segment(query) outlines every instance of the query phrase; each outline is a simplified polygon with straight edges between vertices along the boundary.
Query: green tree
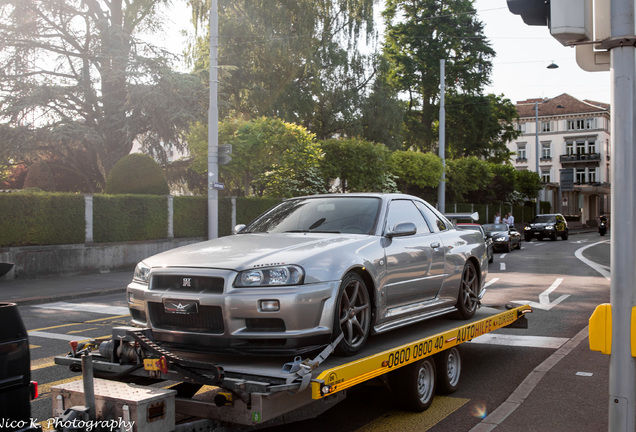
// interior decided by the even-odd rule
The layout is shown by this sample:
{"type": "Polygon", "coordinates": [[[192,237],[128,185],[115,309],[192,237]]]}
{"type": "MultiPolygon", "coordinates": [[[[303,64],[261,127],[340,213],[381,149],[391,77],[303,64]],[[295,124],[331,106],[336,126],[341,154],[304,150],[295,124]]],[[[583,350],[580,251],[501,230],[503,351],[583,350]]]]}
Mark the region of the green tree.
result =
{"type": "Polygon", "coordinates": [[[487,186],[471,193],[470,200],[482,204],[502,204],[509,201],[509,197],[516,189],[516,169],[509,164],[503,164],[489,163],[490,170],[492,173],[491,181],[487,186]]]}
{"type": "Polygon", "coordinates": [[[118,160],[130,152],[134,142],[139,142],[144,150],[161,157],[166,146],[182,147],[182,135],[189,123],[205,116],[206,94],[205,88],[196,76],[174,72],[166,53],[139,38],[161,28],[157,8],[169,0],[29,0],[0,0],[0,51],[0,91],[3,97],[0,107],[0,157],[12,158],[17,162],[47,159],[53,171],[63,169],[75,172],[84,182],[82,189],[93,192],[101,190],[109,171],[118,160]]]}
{"type": "Polygon", "coordinates": [[[488,160],[495,163],[504,163],[509,160],[511,153],[505,144],[519,135],[513,123],[518,117],[516,108],[509,99],[505,99],[501,96],[490,95],[463,95],[450,95],[446,102],[446,121],[447,155],[451,158],[474,156],[488,160]]]}
{"type": "Polygon", "coordinates": [[[539,192],[543,187],[540,175],[533,171],[523,170],[519,170],[515,172],[516,180],[516,189],[521,195],[524,199],[531,200],[537,197],[539,192]]]}
{"type": "Polygon", "coordinates": [[[476,192],[487,189],[493,178],[493,174],[491,170],[491,165],[484,161],[474,156],[464,157],[465,158],[451,159],[447,160],[447,200],[453,202],[472,202],[476,196],[476,192]]]}
{"type": "MultiPolygon", "coordinates": [[[[228,120],[219,124],[219,142],[232,144],[232,161],[228,164],[220,167],[220,177],[230,193],[248,196],[252,195],[263,196],[285,197],[324,192],[323,181],[319,172],[319,161],[321,157],[321,149],[315,140],[315,136],[307,131],[304,127],[281,121],[283,120],[262,117],[251,121],[237,120],[228,120]]],[[[190,151],[194,156],[191,168],[200,173],[207,173],[207,125],[197,124],[192,127],[188,138],[190,151]]]]}
{"type": "Polygon", "coordinates": [[[326,181],[339,192],[371,192],[394,191],[396,187],[389,170],[390,151],[383,145],[355,138],[335,139],[326,140],[321,143],[324,154],[321,164],[323,174],[326,181]]]}
{"type": "MultiPolygon", "coordinates": [[[[320,139],[329,138],[335,135],[353,135],[360,132],[359,108],[370,77],[369,59],[359,51],[360,41],[370,37],[373,27],[373,0],[350,0],[344,1],[322,0],[222,0],[218,2],[219,26],[219,66],[220,118],[241,118],[250,119],[264,116],[280,118],[288,122],[303,125],[320,139]]],[[[205,30],[194,43],[191,50],[192,63],[197,73],[209,70],[208,25],[209,0],[188,0],[194,10],[195,21],[205,30]]]]}
{"type": "Polygon", "coordinates": [[[417,151],[396,151],[391,154],[390,163],[391,172],[396,178],[396,182],[400,191],[418,196],[427,195],[424,191],[430,188],[436,188],[439,184],[444,168],[441,159],[436,155],[430,152],[426,153],[418,152],[417,151]]]}
{"type": "Polygon", "coordinates": [[[387,0],[383,15],[386,27],[385,33],[384,54],[391,64],[390,82],[407,98],[408,106],[406,115],[407,143],[411,146],[425,151],[433,149],[433,124],[437,120],[439,109],[440,60],[446,60],[445,80],[448,94],[461,94],[478,95],[488,83],[492,66],[491,59],[495,54],[483,34],[483,24],[476,18],[472,0],[458,0],[450,2],[439,0],[387,0]]]}

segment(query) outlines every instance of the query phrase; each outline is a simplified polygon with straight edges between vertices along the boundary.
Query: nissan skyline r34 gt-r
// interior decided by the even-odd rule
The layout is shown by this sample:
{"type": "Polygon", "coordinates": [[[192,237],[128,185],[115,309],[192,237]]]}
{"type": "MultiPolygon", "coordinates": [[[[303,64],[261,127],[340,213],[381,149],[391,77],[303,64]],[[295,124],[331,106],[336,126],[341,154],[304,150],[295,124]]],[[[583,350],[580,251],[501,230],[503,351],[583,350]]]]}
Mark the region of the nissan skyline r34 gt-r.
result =
{"type": "Polygon", "coordinates": [[[464,320],[473,316],[485,292],[484,285],[487,273],[487,254],[482,234],[474,231],[458,230],[437,210],[421,199],[403,194],[332,194],[293,198],[282,202],[246,226],[237,226],[236,234],[178,248],[145,259],[137,265],[132,282],[127,287],[128,304],[134,324],[148,327],[157,343],[182,349],[248,354],[285,355],[316,350],[345,334],[335,350],[342,355],[352,355],[361,349],[371,334],[381,333],[444,314],[453,313],[464,320]]]}

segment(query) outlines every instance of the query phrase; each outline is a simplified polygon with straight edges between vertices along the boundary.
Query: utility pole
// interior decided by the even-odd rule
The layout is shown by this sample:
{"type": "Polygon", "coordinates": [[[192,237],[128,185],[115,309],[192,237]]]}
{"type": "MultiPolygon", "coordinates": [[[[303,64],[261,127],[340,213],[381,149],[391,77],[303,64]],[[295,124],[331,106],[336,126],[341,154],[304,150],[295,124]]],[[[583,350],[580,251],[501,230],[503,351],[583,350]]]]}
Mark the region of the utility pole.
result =
{"type": "Polygon", "coordinates": [[[218,0],[211,0],[210,11],[210,59],[209,82],[210,89],[209,100],[208,123],[208,230],[208,239],[213,239],[218,237],[218,191],[216,187],[218,180],[218,105],[217,97],[218,91],[218,0]]]}
{"type": "MultiPolygon", "coordinates": [[[[535,168],[537,175],[541,176],[539,169],[539,132],[538,109],[538,101],[535,101],[535,168]]],[[[540,191],[537,196],[536,207],[536,211],[535,216],[540,214],[540,191]]]]}
{"type": "Polygon", "coordinates": [[[438,205],[440,213],[445,213],[445,59],[440,59],[440,98],[439,121],[439,156],[442,161],[443,170],[438,189],[438,205]]]}
{"type": "Polygon", "coordinates": [[[603,43],[610,49],[610,69],[612,84],[611,119],[612,150],[611,195],[611,226],[616,228],[611,231],[611,277],[610,299],[612,315],[612,338],[610,360],[609,393],[609,431],[636,431],[636,366],[632,352],[632,327],[631,318],[636,299],[636,276],[634,272],[634,259],[636,255],[636,228],[635,224],[636,206],[635,194],[636,176],[636,152],[634,144],[634,131],[636,127],[634,100],[636,89],[635,57],[634,12],[634,0],[612,0],[610,9],[611,23],[611,37],[603,43]]]}

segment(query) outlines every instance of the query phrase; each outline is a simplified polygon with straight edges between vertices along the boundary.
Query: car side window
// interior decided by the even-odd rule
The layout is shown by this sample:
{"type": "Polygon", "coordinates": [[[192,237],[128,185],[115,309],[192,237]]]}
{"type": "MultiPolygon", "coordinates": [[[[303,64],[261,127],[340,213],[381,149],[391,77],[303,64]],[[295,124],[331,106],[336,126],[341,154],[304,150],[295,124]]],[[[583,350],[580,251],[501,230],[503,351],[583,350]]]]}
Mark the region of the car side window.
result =
{"type": "Polygon", "coordinates": [[[390,202],[387,216],[386,231],[391,231],[398,222],[412,222],[416,225],[417,233],[429,233],[430,230],[422,215],[411,200],[394,200],[390,202]]]}
{"type": "Polygon", "coordinates": [[[439,214],[424,204],[419,202],[414,203],[424,216],[432,232],[445,231],[450,226],[450,222],[449,222],[440,214],[439,214]]]}

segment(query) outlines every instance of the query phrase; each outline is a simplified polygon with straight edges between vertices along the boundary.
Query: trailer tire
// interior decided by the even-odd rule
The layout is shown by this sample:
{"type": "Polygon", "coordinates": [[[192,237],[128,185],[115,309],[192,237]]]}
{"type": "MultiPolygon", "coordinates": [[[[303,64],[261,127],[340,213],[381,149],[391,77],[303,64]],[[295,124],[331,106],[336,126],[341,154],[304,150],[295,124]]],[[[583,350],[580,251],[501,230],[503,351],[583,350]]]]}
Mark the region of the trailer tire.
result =
{"type": "Polygon", "coordinates": [[[422,412],[429,408],[432,403],[435,393],[437,379],[435,362],[430,356],[421,360],[403,367],[389,374],[390,385],[393,393],[399,403],[401,408],[414,412],[422,412]]]}
{"type": "Polygon", "coordinates": [[[344,338],[337,346],[335,350],[336,354],[347,356],[355,355],[365,344],[370,332],[371,315],[371,303],[369,293],[364,281],[357,273],[348,273],[343,279],[339,290],[334,317],[334,326],[333,339],[337,338],[342,333],[344,333],[344,338]]]}
{"type": "Polygon", "coordinates": [[[437,372],[437,392],[440,394],[450,394],[455,392],[458,388],[461,375],[461,370],[462,362],[460,352],[458,347],[453,347],[434,355],[437,372]]]}

